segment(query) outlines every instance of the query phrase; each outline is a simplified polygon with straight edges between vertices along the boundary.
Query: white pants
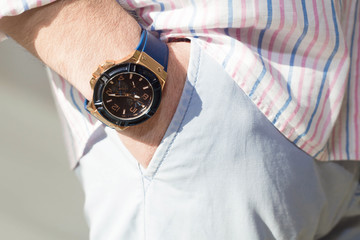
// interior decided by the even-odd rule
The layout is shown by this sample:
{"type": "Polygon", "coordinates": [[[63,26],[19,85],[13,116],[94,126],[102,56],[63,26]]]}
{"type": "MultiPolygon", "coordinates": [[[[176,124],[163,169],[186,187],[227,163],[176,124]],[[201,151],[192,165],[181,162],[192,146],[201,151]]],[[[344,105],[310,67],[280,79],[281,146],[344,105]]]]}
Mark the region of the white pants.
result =
{"type": "Polygon", "coordinates": [[[114,130],[100,127],[93,136],[89,146],[76,171],[83,184],[86,197],[85,210],[90,228],[90,239],[97,240],[220,240],[242,239],[246,240],[265,239],[360,239],[360,212],[359,163],[351,162],[318,162],[314,160],[281,135],[218,64],[205,53],[193,41],[188,78],[177,111],[160,146],[147,169],[142,169],[132,155],[127,151],[114,130]]]}

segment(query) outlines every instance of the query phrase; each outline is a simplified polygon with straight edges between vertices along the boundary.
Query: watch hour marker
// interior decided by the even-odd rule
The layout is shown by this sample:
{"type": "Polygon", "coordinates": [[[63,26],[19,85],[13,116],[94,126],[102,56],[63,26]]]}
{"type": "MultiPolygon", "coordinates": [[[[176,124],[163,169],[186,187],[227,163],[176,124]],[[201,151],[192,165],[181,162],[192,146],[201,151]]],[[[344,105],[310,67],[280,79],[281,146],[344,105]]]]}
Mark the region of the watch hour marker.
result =
{"type": "Polygon", "coordinates": [[[133,75],[132,73],[131,73],[129,78],[132,79],[133,75]]]}
{"type": "Polygon", "coordinates": [[[114,84],[114,82],[112,81],[110,81],[110,84],[114,84]]]}
{"type": "Polygon", "coordinates": [[[145,101],[146,100],[150,97],[149,95],[145,93],[142,97],[145,101]]]}
{"type": "Polygon", "coordinates": [[[150,86],[147,86],[143,87],[143,90],[150,88],[148,87],[150,86]]]}
{"type": "Polygon", "coordinates": [[[123,116],[126,112],[126,109],[123,109],[122,115],[123,113],[123,116]]]}
{"type": "Polygon", "coordinates": [[[110,100],[109,100],[105,102],[109,103],[113,101],[111,98],[110,100]]]}
{"type": "Polygon", "coordinates": [[[142,78],[138,78],[140,79],[137,81],[141,82],[142,80],[142,78]]]}
{"type": "Polygon", "coordinates": [[[114,104],[111,108],[113,111],[118,112],[120,110],[120,106],[119,106],[116,104],[114,104]]]}
{"type": "Polygon", "coordinates": [[[134,81],[132,81],[132,84],[135,89],[136,87],[134,81]]]}
{"type": "Polygon", "coordinates": [[[131,107],[130,110],[130,112],[135,113],[139,110],[138,109],[134,107],[131,107]]]}

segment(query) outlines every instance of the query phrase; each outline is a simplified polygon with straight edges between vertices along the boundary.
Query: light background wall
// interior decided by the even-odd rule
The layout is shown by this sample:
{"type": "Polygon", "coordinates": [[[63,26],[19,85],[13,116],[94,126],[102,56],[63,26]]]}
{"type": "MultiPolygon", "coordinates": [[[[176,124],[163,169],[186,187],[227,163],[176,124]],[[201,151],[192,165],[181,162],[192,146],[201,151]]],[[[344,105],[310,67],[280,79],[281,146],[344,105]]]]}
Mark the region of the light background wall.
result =
{"type": "Polygon", "coordinates": [[[0,161],[0,239],[21,240],[77,240],[88,239],[88,231],[83,214],[83,205],[84,197],[79,183],[75,175],[69,168],[66,152],[64,146],[62,132],[44,67],[40,62],[11,40],[0,43],[0,161]]]}

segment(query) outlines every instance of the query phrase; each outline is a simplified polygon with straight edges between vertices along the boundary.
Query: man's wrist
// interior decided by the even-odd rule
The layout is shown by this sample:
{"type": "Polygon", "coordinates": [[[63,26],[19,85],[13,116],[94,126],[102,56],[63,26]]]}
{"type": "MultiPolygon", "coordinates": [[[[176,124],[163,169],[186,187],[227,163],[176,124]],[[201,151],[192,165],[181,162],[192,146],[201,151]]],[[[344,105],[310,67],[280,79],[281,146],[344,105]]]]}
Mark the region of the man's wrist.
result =
{"type": "Polygon", "coordinates": [[[67,1],[59,1],[36,9],[30,10],[18,16],[1,19],[0,25],[0,29],[8,34],[54,70],[66,79],[73,85],[87,98],[91,98],[91,91],[89,83],[92,72],[96,69],[98,65],[109,59],[121,59],[133,51],[139,41],[140,35],[140,26],[116,1],[110,0],[69,0],[67,1]]]}
{"type": "Polygon", "coordinates": [[[154,116],[147,121],[139,125],[128,128],[120,133],[120,137],[125,145],[143,167],[147,167],[156,149],[160,143],[174,115],[181,97],[186,78],[190,51],[190,44],[185,42],[181,42],[168,44],[169,50],[168,76],[166,81],[160,106],[154,116]]]}

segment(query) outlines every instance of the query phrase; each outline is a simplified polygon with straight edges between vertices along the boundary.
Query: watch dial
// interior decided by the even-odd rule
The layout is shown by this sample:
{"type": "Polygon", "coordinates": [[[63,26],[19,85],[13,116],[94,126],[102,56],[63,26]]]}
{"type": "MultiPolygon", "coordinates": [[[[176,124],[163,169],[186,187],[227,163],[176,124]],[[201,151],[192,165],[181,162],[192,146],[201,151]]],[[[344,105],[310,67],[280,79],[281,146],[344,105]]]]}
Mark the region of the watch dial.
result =
{"type": "Polygon", "coordinates": [[[151,85],[148,80],[144,77],[136,73],[122,73],[124,74],[119,74],[110,79],[105,85],[103,92],[103,103],[106,109],[113,115],[118,118],[125,119],[129,120],[130,119],[136,118],[146,113],[150,107],[152,103],[153,99],[153,89],[151,85]]]}

